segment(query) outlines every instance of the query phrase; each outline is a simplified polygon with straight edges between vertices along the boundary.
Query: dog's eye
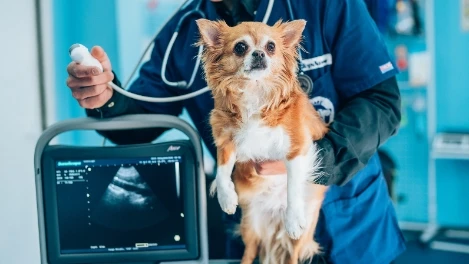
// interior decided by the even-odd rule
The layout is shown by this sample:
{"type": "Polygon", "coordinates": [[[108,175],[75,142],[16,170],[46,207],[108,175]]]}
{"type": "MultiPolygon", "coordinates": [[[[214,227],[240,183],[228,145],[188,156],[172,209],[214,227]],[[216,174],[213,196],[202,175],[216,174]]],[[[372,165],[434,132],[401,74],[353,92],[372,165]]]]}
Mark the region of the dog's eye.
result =
{"type": "Polygon", "coordinates": [[[234,50],[235,54],[239,56],[243,55],[246,51],[247,49],[247,45],[245,44],[246,43],[240,42],[235,45],[234,50]]]}
{"type": "Polygon", "coordinates": [[[275,50],[275,44],[272,42],[268,42],[266,46],[267,49],[269,53],[273,53],[275,50]]]}

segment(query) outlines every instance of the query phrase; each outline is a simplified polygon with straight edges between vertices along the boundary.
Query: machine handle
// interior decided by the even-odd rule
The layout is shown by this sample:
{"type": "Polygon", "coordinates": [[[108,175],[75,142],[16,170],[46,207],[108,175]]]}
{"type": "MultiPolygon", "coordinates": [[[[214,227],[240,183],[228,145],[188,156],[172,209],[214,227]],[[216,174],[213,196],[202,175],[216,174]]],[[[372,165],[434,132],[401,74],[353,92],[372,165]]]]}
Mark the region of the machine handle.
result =
{"type": "MultiPolygon", "coordinates": [[[[67,120],[57,123],[47,128],[41,135],[36,144],[35,153],[35,167],[36,169],[40,167],[42,153],[44,149],[54,137],[65,132],[76,130],[123,130],[130,129],[153,128],[175,128],[186,134],[194,145],[197,157],[201,159],[202,155],[202,147],[199,134],[185,121],[175,116],[156,114],[137,114],[133,115],[125,115],[111,118],[101,119],[92,118],[90,117],[67,120]]],[[[198,161],[200,166],[203,166],[203,162],[198,161]]]]}
{"type": "Polygon", "coordinates": [[[52,125],[43,132],[36,144],[36,149],[46,145],[56,136],[62,133],[75,130],[123,130],[132,129],[155,128],[175,128],[183,132],[192,140],[199,139],[198,133],[185,121],[175,116],[156,114],[135,114],[133,115],[126,115],[103,119],[99,119],[88,117],[84,118],[80,118],[62,121],[52,125]]]}

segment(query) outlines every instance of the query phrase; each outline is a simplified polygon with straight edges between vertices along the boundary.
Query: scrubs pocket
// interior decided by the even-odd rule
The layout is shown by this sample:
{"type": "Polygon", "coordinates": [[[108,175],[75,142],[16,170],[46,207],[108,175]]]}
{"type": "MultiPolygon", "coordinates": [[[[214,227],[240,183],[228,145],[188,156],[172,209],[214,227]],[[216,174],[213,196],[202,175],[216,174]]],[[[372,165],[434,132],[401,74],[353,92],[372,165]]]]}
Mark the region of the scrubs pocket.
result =
{"type": "Polygon", "coordinates": [[[382,174],[379,174],[361,193],[349,198],[337,200],[323,205],[323,210],[325,218],[325,226],[333,242],[331,247],[330,258],[333,263],[348,264],[348,263],[359,264],[371,264],[390,263],[397,253],[401,251],[403,240],[397,222],[393,206],[388,194],[386,183],[382,174]]]}
{"type": "Polygon", "coordinates": [[[355,211],[363,207],[367,207],[367,202],[370,202],[370,199],[377,196],[378,192],[383,191],[379,187],[386,183],[381,173],[377,176],[374,176],[374,179],[370,181],[367,187],[357,194],[350,197],[344,198],[340,198],[334,201],[329,202],[324,205],[324,210],[330,211],[334,213],[334,215],[337,214],[349,215],[355,211]]]}

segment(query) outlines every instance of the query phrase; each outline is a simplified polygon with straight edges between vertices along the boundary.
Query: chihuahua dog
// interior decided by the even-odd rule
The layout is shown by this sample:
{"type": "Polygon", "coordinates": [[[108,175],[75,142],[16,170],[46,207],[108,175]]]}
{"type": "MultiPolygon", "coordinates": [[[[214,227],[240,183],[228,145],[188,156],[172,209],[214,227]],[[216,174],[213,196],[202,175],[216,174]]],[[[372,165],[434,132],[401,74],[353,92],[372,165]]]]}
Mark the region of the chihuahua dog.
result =
{"type": "Polygon", "coordinates": [[[318,157],[318,150],[314,141],[320,139],[327,133],[328,129],[301,88],[296,76],[298,52],[306,22],[302,20],[287,22],[280,21],[271,26],[258,22],[246,22],[230,28],[225,22],[200,19],[196,21],[200,34],[200,39],[196,45],[205,47],[201,57],[205,78],[214,98],[214,108],[210,115],[210,123],[217,151],[217,175],[211,190],[212,197],[216,192],[221,209],[228,214],[235,213],[237,206],[241,206],[242,216],[239,230],[245,246],[242,264],[252,263],[258,256],[262,263],[285,263],[294,264],[311,258],[320,251],[320,247],[313,237],[321,205],[327,188],[313,183],[315,177],[319,176],[320,161],[318,157]],[[256,171],[254,163],[271,160],[284,161],[287,175],[260,176],[256,171]]]}

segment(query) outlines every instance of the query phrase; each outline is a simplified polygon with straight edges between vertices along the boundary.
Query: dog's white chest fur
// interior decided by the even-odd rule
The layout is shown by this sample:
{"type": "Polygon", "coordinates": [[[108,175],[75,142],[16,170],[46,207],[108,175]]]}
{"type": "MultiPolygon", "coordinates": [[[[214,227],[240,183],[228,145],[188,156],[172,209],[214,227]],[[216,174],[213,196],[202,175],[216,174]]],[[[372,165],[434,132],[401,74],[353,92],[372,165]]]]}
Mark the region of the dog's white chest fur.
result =
{"type": "Polygon", "coordinates": [[[263,89],[250,89],[249,92],[245,92],[243,96],[242,123],[240,128],[235,131],[234,136],[234,141],[236,149],[238,161],[259,160],[284,160],[290,148],[290,138],[283,127],[279,126],[275,127],[271,127],[264,124],[263,120],[259,117],[260,111],[264,104],[263,99],[266,97],[263,89]]]}
{"type": "Polygon", "coordinates": [[[290,139],[283,127],[269,127],[262,124],[262,120],[258,119],[250,119],[245,123],[241,127],[234,135],[234,141],[236,148],[238,161],[259,160],[284,160],[286,155],[287,155],[290,147],[290,139]]]}

